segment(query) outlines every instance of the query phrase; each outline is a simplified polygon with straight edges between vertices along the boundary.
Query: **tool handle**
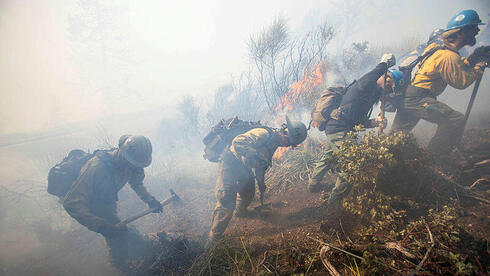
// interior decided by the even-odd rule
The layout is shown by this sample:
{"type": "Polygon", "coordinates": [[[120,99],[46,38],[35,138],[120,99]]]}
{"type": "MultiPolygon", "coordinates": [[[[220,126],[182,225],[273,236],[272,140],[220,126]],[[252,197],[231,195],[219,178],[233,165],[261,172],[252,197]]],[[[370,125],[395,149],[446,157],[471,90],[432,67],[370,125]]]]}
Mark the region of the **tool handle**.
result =
{"type": "Polygon", "coordinates": [[[483,74],[476,78],[476,80],[473,89],[472,94],[469,101],[464,117],[463,123],[460,130],[459,137],[457,137],[459,140],[462,139],[467,122],[473,105],[479,88],[483,75],[483,74]]]}
{"type": "MultiPolygon", "coordinates": [[[[385,97],[384,92],[385,94],[384,90],[383,93],[381,97],[380,110],[379,116],[383,119],[385,119],[385,97]]],[[[378,136],[382,135],[384,127],[382,123],[378,125],[378,136]]],[[[388,74],[387,76],[388,71],[387,70],[384,74],[384,89],[386,88],[387,80],[386,81],[388,74]]]]}
{"type": "Polygon", "coordinates": [[[464,125],[462,126],[465,126],[469,117],[469,115],[470,113],[476,97],[477,92],[481,82],[483,75],[481,75],[476,79],[475,83],[469,103],[467,109],[465,113],[464,120],[464,125]]]}
{"type": "MultiPolygon", "coordinates": [[[[385,100],[384,95],[381,100],[380,108],[380,112],[379,116],[383,119],[385,119],[385,100]]],[[[378,126],[378,136],[382,135],[383,133],[384,126],[383,123],[380,123],[378,126]]]]}
{"type": "MultiPolygon", "coordinates": [[[[136,220],[153,212],[157,210],[160,207],[154,207],[141,212],[122,221],[117,224],[116,223],[116,227],[120,227],[128,224],[136,220]]],[[[173,200],[174,196],[171,197],[161,202],[161,206],[163,207],[167,205],[173,200]]]]}

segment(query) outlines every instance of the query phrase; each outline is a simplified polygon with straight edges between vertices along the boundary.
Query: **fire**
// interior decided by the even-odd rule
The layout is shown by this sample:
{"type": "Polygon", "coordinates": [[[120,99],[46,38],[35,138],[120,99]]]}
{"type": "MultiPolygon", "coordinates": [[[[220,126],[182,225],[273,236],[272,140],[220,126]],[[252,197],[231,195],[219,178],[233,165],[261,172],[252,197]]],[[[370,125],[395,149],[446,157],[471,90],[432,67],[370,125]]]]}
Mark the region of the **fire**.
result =
{"type": "MultiPolygon", "coordinates": [[[[279,124],[285,120],[285,115],[299,109],[302,105],[302,98],[309,95],[317,88],[324,83],[326,69],[326,65],[324,62],[320,62],[313,70],[306,71],[302,79],[290,85],[288,92],[281,97],[279,103],[273,110],[274,117],[268,121],[272,123],[279,124]]],[[[276,160],[283,158],[290,148],[288,147],[282,147],[277,149],[273,157],[276,160]]]]}
{"type": "Polygon", "coordinates": [[[281,97],[280,102],[274,109],[275,112],[282,112],[280,111],[291,112],[300,102],[302,96],[307,95],[312,93],[312,91],[324,82],[326,67],[325,62],[320,62],[314,69],[310,71],[305,73],[302,79],[297,82],[290,85],[288,92],[281,97]]]}
{"type": "Polygon", "coordinates": [[[273,156],[274,161],[275,160],[279,160],[283,158],[285,156],[286,152],[288,152],[290,148],[291,147],[278,147],[273,156]]]}

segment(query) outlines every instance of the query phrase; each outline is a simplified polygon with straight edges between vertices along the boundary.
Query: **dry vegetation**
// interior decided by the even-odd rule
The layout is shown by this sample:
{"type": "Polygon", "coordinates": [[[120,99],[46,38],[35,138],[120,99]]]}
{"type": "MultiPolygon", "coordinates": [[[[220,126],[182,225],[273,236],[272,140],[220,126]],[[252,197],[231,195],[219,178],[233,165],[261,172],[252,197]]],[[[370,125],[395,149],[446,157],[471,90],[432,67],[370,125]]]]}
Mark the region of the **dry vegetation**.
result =
{"type": "MultiPolygon", "coordinates": [[[[266,199],[272,205],[272,211],[255,218],[234,220],[227,231],[228,237],[200,255],[187,272],[193,275],[269,275],[300,274],[323,275],[327,272],[326,264],[343,275],[406,274],[430,275],[435,274],[483,275],[487,273],[490,262],[488,251],[488,223],[486,215],[488,203],[483,202],[488,196],[488,183],[482,180],[471,189],[467,188],[477,179],[488,176],[488,167],[464,165],[469,168],[459,176],[447,173],[441,164],[456,166],[457,156],[452,156],[444,161],[435,160],[416,144],[412,136],[400,133],[390,136],[378,137],[370,132],[357,140],[353,139],[343,145],[339,153],[339,170],[344,171],[354,187],[343,201],[343,210],[332,212],[324,207],[322,196],[306,193],[305,188],[311,162],[319,152],[318,144],[310,141],[297,150],[288,152],[282,160],[276,162],[267,177],[269,188],[266,199]]],[[[465,138],[467,142],[466,152],[474,164],[487,160],[490,152],[488,130],[471,130],[465,138]]],[[[354,139],[359,134],[352,133],[354,139]]]]}

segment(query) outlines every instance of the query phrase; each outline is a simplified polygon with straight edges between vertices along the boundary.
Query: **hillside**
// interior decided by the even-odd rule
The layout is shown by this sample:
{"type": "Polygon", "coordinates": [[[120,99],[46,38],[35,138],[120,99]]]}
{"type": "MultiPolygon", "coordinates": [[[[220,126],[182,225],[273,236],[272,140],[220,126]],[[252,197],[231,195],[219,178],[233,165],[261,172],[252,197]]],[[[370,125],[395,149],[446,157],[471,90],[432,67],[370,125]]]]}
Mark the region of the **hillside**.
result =
{"type": "MultiPolygon", "coordinates": [[[[356,182],[352,191],[344,200],[342,210],[328,210],[324,200],[329,194],[311,194],[306,189],[309,169],[312,161],[319,152],[320,145],[311,140],[298,149],[286,153],[267,174],[266,203],[271,209],[250,218],[233,218],[226,232],[227,238],[213,247],[201,253],[204,235],[198,231],[189,232],[184,241],[182,236],[173,243],[166,236],[166,248],[179,244],[181,251],[173,251],[185,265],[193,264],[188,271],[180,268],[177,272],[168,260],[171,255],[155,260],[152,256],[152,270],[147,270],[140,266],[137,271],[156,274],[229,275],[325,275],[327,271],[326,264],[342,275],[403,274],[414,272],[418,275],[445,274],[486,275],[490,263],[488,252],[488,185],[490,149],[490,131],[486,129],[470,129],[465,137],[464,160],[455,154],[442,158],[431,156],[417,145],[411,136],[402,134],[378,138],[373,134],[364,136],[359,145],[363,152],[380,149],[384,144],[392,155],[385,159],[375,151],[356,157],[358,168],[365,172],[355,175],[355,169],[348,178],[356,182]],[[199,258],[192,259],[199,253],[199,258]]],[[[343,153],[356,151],[355,145],[348,145],[343,153]]],[[[209,224],[205,223],[198,228],[205,232],[209,224]]],[[[202,205],[206,203],[193,201],[192,205],[202,205]]],[[[258,201],[251,206],[259,206],[258,201]]]]}

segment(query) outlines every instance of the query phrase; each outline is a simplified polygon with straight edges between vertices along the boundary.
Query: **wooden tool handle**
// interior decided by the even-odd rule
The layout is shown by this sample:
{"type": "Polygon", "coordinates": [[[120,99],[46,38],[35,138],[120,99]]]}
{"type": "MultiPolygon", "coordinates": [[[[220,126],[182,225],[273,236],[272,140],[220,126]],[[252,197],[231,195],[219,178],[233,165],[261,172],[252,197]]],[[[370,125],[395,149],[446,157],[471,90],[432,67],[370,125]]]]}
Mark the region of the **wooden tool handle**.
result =
{"type": "MultiPolygon", "coordinates": [[[[132,222],[157,210],[158,208],[159,207],[155,207],[146,210],[140,213],[130,217],[116,224],[116,227],[120,227],[132,222]]],[[[161,202],[161,206],[163,207],[169,204],[174,198],[174,196],[171,197],[161,202]]]]}

